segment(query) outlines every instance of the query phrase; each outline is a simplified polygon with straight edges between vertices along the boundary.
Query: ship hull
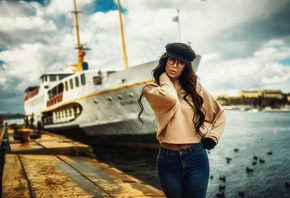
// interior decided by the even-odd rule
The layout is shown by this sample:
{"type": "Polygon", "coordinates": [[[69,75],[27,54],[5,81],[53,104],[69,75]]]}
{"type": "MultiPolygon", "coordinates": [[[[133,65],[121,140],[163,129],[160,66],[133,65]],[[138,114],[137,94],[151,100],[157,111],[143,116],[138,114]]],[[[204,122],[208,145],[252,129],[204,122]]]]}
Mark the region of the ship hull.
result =
{"type": "Polygon", "coordinates": [[[143,119],[144,124],[142,125],[137,119],[137,112],[136,117],[132,119],[125,119],[121,121],[113,122],[109,122],[101,124],[90,124],[70,125],[66,126],[54,125],[50,125],[49,127],[45,127],[48,131],[62,134],[66,136],[91,145],[97,146],[114,146],[129,147],[155,150],[159,148],[159,143],[156,138],[156,130],[159,128],[154,120],[154,115],[151,115],[149,120],[143,119]]]}

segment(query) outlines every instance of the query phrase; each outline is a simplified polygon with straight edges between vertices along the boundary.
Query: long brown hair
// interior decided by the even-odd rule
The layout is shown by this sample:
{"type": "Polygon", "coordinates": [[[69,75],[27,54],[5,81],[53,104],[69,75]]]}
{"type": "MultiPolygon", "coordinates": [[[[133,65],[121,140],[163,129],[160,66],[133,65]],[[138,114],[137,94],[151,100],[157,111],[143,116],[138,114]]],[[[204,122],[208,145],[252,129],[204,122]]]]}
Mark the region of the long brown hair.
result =
{"type": "MultiPolygon", "coordinates": [[[[202,135],[199,130],[202,125],[203,125],[205,118],[205,110],[202,105],[203,105],[203,99],[199,94],[196,89],[197,84],[197,80],[198,78],[193,70],[192,65],[187,63],[182,73],[179,78],[179,82],[181,83],[182,87],[186,93],[183,97],[183,98],[193,109],[195,113],[193,119],[193,123],[195,126],[198,133],[202,138],[203,137],[203,133],[202,135]],[[188,97],[187,96],[192,99],[192,103],[188,101],[188,97]]],[[[157,84],[160,85],[159,78],[161,74],[165,72],[166,63],[168,57],[166,53],[164,53],[159,60],[159,63],[156,68],[152,71],[154,79],[157,84]]],[[[141,99],[142,101],[143,95],[144,96],[143,92],[142,92],[138,99],[138,103],[141,109],[138,115],[138,119],[142,124],[143,126],[143,122],[141,118],[141,115],[144,110],[144,108],[141,99]]]]}

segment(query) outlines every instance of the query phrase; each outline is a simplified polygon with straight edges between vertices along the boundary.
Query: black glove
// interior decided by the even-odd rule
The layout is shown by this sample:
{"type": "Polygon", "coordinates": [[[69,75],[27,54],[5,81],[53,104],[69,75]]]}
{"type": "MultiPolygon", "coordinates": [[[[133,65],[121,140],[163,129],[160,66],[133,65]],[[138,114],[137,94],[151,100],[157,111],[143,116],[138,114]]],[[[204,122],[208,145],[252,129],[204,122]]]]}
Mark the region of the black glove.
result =
{"type": "Polygon", "coordinates": [[[214,142],[215,141],[210,138],[205,138],[202,142],[203,145],[205,149],[209,150],[214,148],[216,145],[216,143],[214,142]]]}

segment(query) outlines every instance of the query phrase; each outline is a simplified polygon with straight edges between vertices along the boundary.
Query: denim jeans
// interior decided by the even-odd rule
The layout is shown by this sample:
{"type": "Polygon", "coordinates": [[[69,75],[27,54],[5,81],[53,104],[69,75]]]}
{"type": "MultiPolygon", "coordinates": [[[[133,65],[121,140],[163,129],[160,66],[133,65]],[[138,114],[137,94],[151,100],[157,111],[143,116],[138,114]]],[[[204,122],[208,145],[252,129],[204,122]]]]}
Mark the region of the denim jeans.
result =
{"type": "Polygon", "coordinates": [[[205,198],[208,184],[209,174],[209,164],[208,157],[206,151],[201,143],[199,143],[189,148],[177,150],[170,150],[160,147],[159,152],[157,158],[157,169],[160,182],[164,192],[167,198],[205,198]]]}

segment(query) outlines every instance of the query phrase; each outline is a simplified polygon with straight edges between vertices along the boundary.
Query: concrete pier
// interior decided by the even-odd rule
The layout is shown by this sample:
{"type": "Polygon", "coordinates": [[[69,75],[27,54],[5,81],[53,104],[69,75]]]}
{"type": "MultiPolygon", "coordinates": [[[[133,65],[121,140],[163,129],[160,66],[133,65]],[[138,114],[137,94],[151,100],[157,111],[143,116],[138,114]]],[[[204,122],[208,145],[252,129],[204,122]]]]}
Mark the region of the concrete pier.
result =
{"type": "Polygon", "coordinates": [[[5,160],[2,181],[2,197],[71,197],[136,197],[165,197],[163,192],[133,177],[122,172],[117,169],[99,161],[85,156],[87,152],[83,152],[84,150],[89,152],[91,148],[87,145],[53,134],[44,131],[38,139],[31,139],[27,142],[22,142],[13,138],[14,131],[8,127],[4,127],[1,134],[6,133],[5,137],[9,140],[6,144],[5,160]]]}

